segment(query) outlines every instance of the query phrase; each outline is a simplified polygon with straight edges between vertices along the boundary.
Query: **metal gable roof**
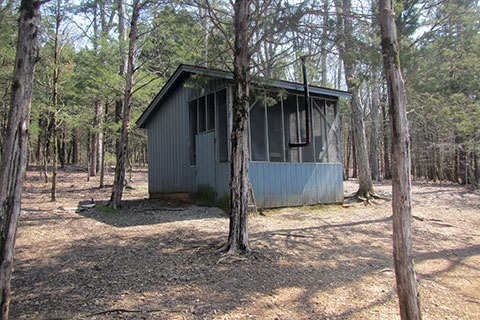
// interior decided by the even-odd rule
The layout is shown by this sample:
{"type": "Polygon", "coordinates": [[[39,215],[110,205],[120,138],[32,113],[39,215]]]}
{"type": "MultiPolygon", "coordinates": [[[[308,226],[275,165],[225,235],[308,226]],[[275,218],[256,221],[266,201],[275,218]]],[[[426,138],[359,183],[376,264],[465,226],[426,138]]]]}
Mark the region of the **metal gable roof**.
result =
{"type": "MultiPolygon", "coordinates": [[[[151,117],[159,106],[162,99],[166,97],[174,87],[188,75],[193,74],[198,74],[204,76],[209,76],[229,80],[233,80],[233,75],[229,72],[196,66],[181,64],[169,79],[139,118],[136,123],[137,127],[145,128],[151,117]]],[[[265,81],[254,81],[265,86],[301,92],[304,90],[304,85],[299,83],[285,81],[281,80],[265,81]]],[[[351,93],[344,91],[314,86],[309,86],[310,93],[332,96],[337,97],[351,98],[351,93]]]]}

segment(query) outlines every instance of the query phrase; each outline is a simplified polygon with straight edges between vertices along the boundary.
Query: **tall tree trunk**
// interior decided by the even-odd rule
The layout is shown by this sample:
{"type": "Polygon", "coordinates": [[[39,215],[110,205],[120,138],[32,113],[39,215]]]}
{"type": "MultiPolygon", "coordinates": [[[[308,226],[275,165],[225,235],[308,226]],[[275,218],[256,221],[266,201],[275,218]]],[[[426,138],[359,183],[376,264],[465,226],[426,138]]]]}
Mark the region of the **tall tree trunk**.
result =
{"type": "MultiPolygon", "coordinates": [[[[118,75],[119,74],[120,78],[124,77],[127,71],[128,59],[128,52],[126,48],[127,41],[126,24],[126,14],[124,0],[117,0],[118,12],[118,23],[119,45],[119,49],[121,61],[118,75]]],[[[119,124],[122,120],[122,117],[124,101],[123,97],[119,97],[115,103],[115,117],[114,121],[119,124]]],[[[115,140],[116,155],[119,151],[120,139],[117,137],[115,140]]]]}
{"type": "Polygon", "coordinates": [[[66,159],[66,152],[65,133],[65,128],[62,127],[59,135],[60,137],[59,141],[58,139],[57,147],[59,152],[58,155],[60,163],[60,167],[63,169],[65,165],[66,159]]]}
{"type": "Polygon", "coordinates": [[[359,183],[359,188],[356,196],[368,198],[375,193],[374,192],[369,163],[364,120],[363,115],[363,108],[360,90],[360,81],[355,78],[355,71],[356,61],[351,52],[355,52],[351,46],[354,44],[353,37],[353,32],[351,8],[351,0],[336,0],[338,26],[343,39],[339,44],[339,52],[344,64],[345,77],[348,89],[352,92],[351,107],[351,112],[355,146],[355,155],[357,167],[359,183]]]}
{"type": "Polygon", "coordinates": [[[90,176],[96,176],[97,170],[98,143],[99,139],[100,121],[101,116],[102,118],[101,109],[102,109],[101,105],[101,101],[95,101],[95,112],[93,122],[93,128],[91,136],[91,147],[90,168],[91,168],[90,172],[90,176]]]}
{"type": "Polygon", "coordinates": [[[234,77],[233,100],[233,118],[231,138],[232,151],[230,184],[231,194],[230,217],[229,234],[227,243],[225,248],[228,253],[233,254],[238,250],[243,251],[251,251],[248,241],[248,202],[249,188],[250,184],[248,174],[249,161],[248,142],[249,91],[249,63],[248,36],[247,32],[249,21],[248,19],[250,7],[250,0],[236,0],[234,6],[234,26],[235,30],[234,59],[234,77]]]}
{"type": "Polygon", "coordinates": [[[384,161],[384,168],[383,166],[384,179],[390,179],[391,177],[390,159],[389,142],[389,137],[387,128],[388,128],[387,116],[386,112],[386,108],[384,103],[381,104],[382,114],[383,131],[384,161]]]}
{"type": "Polygon", "coordinates": [[[203,28],[203,42],[202,55],[203,57],[202,62],[202,66],[206,68],[207,66],[208,68],[208,50],[209,30],[209,24],[208,26],[209,20],[206,12],[207,11],[200,7],[199,9],[200,21],[201,24],[203,28]]]}
{"type": "Polygon", "coordinates": [[[374,72],[373,80],[372,99],[372,106],[371,110],[372,128],[370,139],[370,165],[372,177],[373,181],[378,181],[379,179],[378,151],[379,129],[379,115],[380,93],[379,82],[380,80],[377,72],[374,72]]]}
{"type": "Polygon", "coordinates": [[[46,141],[43,149],[42,166],[41,164],[42,170],[41,175],[43,175],[44,181],[44,183],[48,183],[48,144],[46,141]]]}
{"type": "Polygon", "coordinates": [[[401,320],[421,319],[420,304],[413,261],[411,231],[411,193],[410,170],[410,158],[408,124],[406,109],[406,94],[400,66],[396,28],[390,0],[379,0],[379,7],[381,30],[381,40],[385,74],[387,79],[389,112],[392,138],[392,180],[393,198],[392,202],[393,214],[393,253],[401,320]]]}
{"type": "Polygon", "coordinates": [[[327,26],[328,20],[328,0],[323,0],[323,16],[322,23],[323,31],[322,29],[321,48],[321,75],[322,73],[321,81],[321,85],[326,88],[327,82],[327,52],[328,32],[329,30],[327,26]]]}
{"type": "Polygon", "coordinates": [[[351,131],[349,128],[347,138],[347,142],[345,148],[346,148],[346,152],[344,154],[346,155],[345,159],[345,163],[346,163],[344,171],[345,171],[344,176],[344,180],[348,180],[349,179],[350,169],[351,149],[350,147],[352,143],[352,138],[351,131]]]}
{"type": "Polygon", "coordinates": [[[130,125],[130,113],[133,95],[134,76],[137,45],[138,25],[139,13],[141,6],[138,0],[134,0],[131,22],[131,27],[129,37],[128,66],[127,70],[125,92],[123,108],[122,123],[119,145],[117,152],[117,157],[114,180],[109,206],[113,208],[118,208],[121,206],[121,202],[125,180],[125,169],[128,153],[128,140],[130,125]]]}
{"type": "MultiPolygon", "coordinates": [[[[99,188],[103,188],[104,186],[105,169],[106,141],[106,130],[105,126],[102,130],[102,143],[101,156],[100,173],[100,177],[99,188]]],[[[107,123],[108,119],[108,115],[109,103],[107,102],[105,106],[104,123],[107,123]]]]}
{"type": "Polygon", "coordinates": [[[75,166],[78,162],[78,140],[76,134],[75,129],[74,129],[71,140],[72,148],[72,164],[75,164],[75,166]]]}
{"type": "Polygon", "coordinates": [[[347,84],[350,83],[349,88],[352,92],[351,111],[352,113],[355,148],[355,152],[358,178],[359,182],[359,188],[357,192],[357,196],[368,198],[374,193],[368,156],[366,141],[365,124],[364,124],[362,103],[360,93],[360,88],[352,84],[351,85],[351,80],[347,80],[347,84]]]}
{"type": "Polygon", "coordinates": [[[61,0],[57,0],[55,32],[54,49],[54,67],[53,72],[52,99],[53,109],[51,122],[52,124],[52,145],[53,149],[52,160],[52,174],[51,197],[52,202],[56,201],[57,168],[58,147],[57,146],[57,133],[58,91],[59,69],[60,62],[59,61],[59,35],[61,20],[61,0]]]}
{"type": "Polygon", "coordinates": [[[52,133],[52,146],[53,150],[52,159],[52,171],[51,192],[51,201],[54,202],[56,201],[56,195],[57,173],[57,158],[58,150],[57,145],[57,141],[56,122],[57,124],[56,116],[56,112],[55,110],[52,114],[52,121],[54,125],[52,133]]]}
{"type": "Polygon", "coordinates": [[[97,141],[96,146],[97,144],[97,149],[96,151],[97,155],[95,167],[96,167],[95,173],[99,173],[102,161],[103,136],[103,128],[102,130],[103,124],[104,112],[103,103],[101,102],[99,103],[98,118],[98,122],[96,125],[97,141]]]}
{"type": "MultiPolygon", "coordinates": [[[[37,137],[37,142],[35,154],[36,158],[38,164],[41,164],[41,153],[42,139],[42,135],[39,131],[39,133],[37,137]]],[[[38,120],[38,124],[39,128],[42,128],[42,122],[40,117],[38,120]]],[[[7,108],[5,108],[7,111],[8,112],[7,108]]],[[[6,135],[6,134],[7,133],[3,134],[6,135]]],[[[8,118],[8,115],[7,116],[8,118]]]]}
{"type": "MultiPolygon", "coordinates": [[[[353,126],[352,124],[351,133],[351,138],[352,136],[351,143],[352,162],[352,177],[354,178],[358,178],[357,167],[356,153],[355,142],[355,138],[353,130],[353,126]]],[[[351,121],[352,123],[354,122],[352,121],[351,121]]]]}
{"type": "Polygon", "coordinates": [[[479,163],[478,158],[476,146],[476,144],[474,141],[473,148],[473,162],[474,170],[475,184],[478,188],[478,186],[480,183],[480,171],[478,161],[479,163]]]}
{"type": "Polygon", "coordinates": [[[38,58],[38,40],[40,17],[40,1],[22,0],[20,7],[20,16],[18,22],[18,30],[16,54],[13,76],[11,102],[8,119],[7,134],[3,151],[0,175],[0,290],[1,297],[0,308],[0,319],[8,319],[10,296],[10,282],[13,262],[15,241],[18,221],[20,214],[22,187],[26,169],[29,122],[34,71],[36,62],[38,58]]]}

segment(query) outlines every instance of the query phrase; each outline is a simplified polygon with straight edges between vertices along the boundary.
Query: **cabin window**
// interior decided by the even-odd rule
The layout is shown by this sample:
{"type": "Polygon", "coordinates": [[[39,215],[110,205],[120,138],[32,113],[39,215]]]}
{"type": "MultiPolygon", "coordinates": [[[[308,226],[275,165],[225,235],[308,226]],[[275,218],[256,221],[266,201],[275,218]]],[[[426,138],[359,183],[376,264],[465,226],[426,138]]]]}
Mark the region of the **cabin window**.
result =
{"type": "Polygon", "coordinates": [[[190,152],[190,165],[194,166],[195,164],[196,166],[196,150],[195,137],[197,133],[197,100],[196,100],[189,102],[189,116],[190,138],[190,146],[189,144],[190,152]]]}
{"type": "Polygon", "coordinates": [[[332,101],[326,101],[326,118],[328,125],[328,152],[329,162],[332,163],[340,162],[341,160],[339,156],[340,154],[338,149],[337,130],[337,115],[338,111],[337,110],[337,106],[336,102],[332,101]]]}
{"type": "Polygon", "coordinates": [[[206,130],[206,110],[205,97],[202,97],[198,99],[198,131],[199,133],[207,131],[206,130]]]}
{"type": "Polygon", "coordinates": [[[253,107],[251,107],[250,114],[251,153],[253,161],[268,161],[267,152],[267,144],[266,121],[266,114],[265,105],[262,101],[257,101],[253,103],[253,107]]]}
{"type": "Polygon", "coordinates": [[[198,98],[189,102],[190,149],[190,165],[196,165],[196,153],[195,136],[200,133],[206,132],[215,129],[218,124],[219,129],[218,133],[219,145],[219,161],[228,161],[228,149],[227,116],[227,93],[226,89],[224,89],[198,98]],[[216,108],[217,110],[217,125],[216,122],[216,108]]]}
{"type": "Polygon", "coordinates": [[[275,105],[271,106],[267,106],[268,133],[269,158],[271,162],[284,162],[284,155],[283,148],[284,142],[283,127],[282,106],[282,102],[278,101],[275,105]]]}
{"type": "MultiPolygon", "coordinates": [[[[301,142],[306,142],[306,129],[305,125],[306,121],[306,117],[305,98],[302,96],[298,96],[298,106],[300,117],[300,124],[301,142]]],[[[314,145],[312,142],[313,139],[311,139],[311,143],[307,146],[300,148],[302,156],[302,162],[314,162],[314,145]]],[[[310,137],[312,137],[312,127],[311,122],[312,124],[311,118],[309,123],[310,129],[310,137]]]]}
{"type": "Polygon", "coordinates": [[[214,93],[207,95],[207,112],[206,116],[207,120],[207,130],[214,130],[215,128],[215,104],[214,93]]]}
{"type": "Polygon", "coordinates": [[[216,100],[218,123],[218,129],[217,133],[218,137],[218,142],[219,161],[223,162],[228,161],[228,149],[229,141],[228,137],[227,106],[227,93],[226,88],[217,92],[216,93],[216,100]]]}
{"type": "Polygon", "coordinates": [[[264,104],[258,101],[251,105],[250,116],[250,133],[249,148],[251,145],[251,161],[322,163],[337,163],[341,161],[338,143],[338,109],[336,101],[314,97],[310,98],[311,113],[310,124],[311,143],[304,147],[290,147],[289,143],[306,142],[306,113],[304,96],[298,95],[290,95],[283,99],[278,99],[273,92],[267,92],[264,104]]]}
{"type": "Polygon", "coordinates": [[[289,147],[289,143],[294,143],[298,142],[298,121],[297,96],[293,95],[289,95],[283,104],[284,116],[284,122],[285,144],[285,156],[286,162],[299,162],[299,152],[298,148],[293,148],[289,147]]]}
{"type": "Polygon", "coordinates": [[[312,110],[314,125],[313,139],[314,143],[315,151],[315,162],[328,163],[328,153],[326,137],[327,135],[325,120],[325,100],[321,99],[312,99],[312,110]]]}

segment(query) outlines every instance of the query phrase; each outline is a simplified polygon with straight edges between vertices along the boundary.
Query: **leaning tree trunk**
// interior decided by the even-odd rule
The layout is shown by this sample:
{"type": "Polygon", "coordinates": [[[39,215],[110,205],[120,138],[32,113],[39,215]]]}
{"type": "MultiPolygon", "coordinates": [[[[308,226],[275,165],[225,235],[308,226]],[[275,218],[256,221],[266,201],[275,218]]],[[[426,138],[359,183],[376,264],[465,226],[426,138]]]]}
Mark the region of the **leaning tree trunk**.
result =
{"type": "Polygon", "coordinates": [[[234,69],[233,108],[233,118],[231,138],[232,150],[230,185],[231,192],[230,219],[229,235],[226,247],[227,253],[234,253],[238,250],[243,251],[250,251],[250,247],[248,241],[248,202],[249,184],[248,169],[249,163],[248,140],[249,91],[249,71],[248,36],[247,31],[250,0],[236,0],[234,10],[235,14],[234,18],[235,34],[234,69]]]}
{"type": "Polygon", "coordinates": [[[131,28],[129,36],[128,67],[126,77],[126,81],[121,130],[119,145],[117,152],[117,157],[113,187],[109,206],[113,208],[120,208],[125,180],[125,167],[127,159],[128,139],[130,124],[130,113],[133,95],[134,76],[138,27],[139,12],[140,10],[139,0],[135,0],[134,2],[131,21],[131,28]]]}
{"type": "Polygon", "coordinates": [[[411,192],[410,169],[410,158],[408,124],[406,109],[406,96],[403,77],[401,73],[395,22],[390,0],[379,0],[379,7],[381,30],[381,41],[385,73],[387,78],[389,111],[392,137],[392,178],[393,198],[392,202],[393,212],[393,252],[398,296],[401,320],[421,319],[421,312],[413,261],[411,231],[411,192]]]}
{"type": "Polygon", "coordinates": [[[10,295],[10,282],[13,262],[15,241],[18,221],[20,213],[22,186],[26,169],[29,122],[34,70],[38,55],[38,38],[40,18],[40,1],[22,0],[20,7],[20,14],[18,25],[18,31],[16,55],[13,76],[11,102],[8,119],[7,134],[3,151],[0,175],[0,291],[1,298],[0,307],[0,319],[8,319],[10,295]]]}

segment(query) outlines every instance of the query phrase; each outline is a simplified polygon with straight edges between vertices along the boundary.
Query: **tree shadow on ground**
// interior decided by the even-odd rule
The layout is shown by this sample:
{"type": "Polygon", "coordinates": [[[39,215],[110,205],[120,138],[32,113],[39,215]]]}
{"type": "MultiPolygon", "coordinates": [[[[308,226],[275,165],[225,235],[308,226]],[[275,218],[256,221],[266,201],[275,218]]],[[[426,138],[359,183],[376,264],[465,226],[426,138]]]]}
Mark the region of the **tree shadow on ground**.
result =
{"type": "Polygon", "coordinates": [[[77,206],[77,213],[82,216],[88,218],[116,227],[126,227],[148,225],[160,224],[178,221],[197,220],[226,217],[225,212],[221,209],[213,207],[204,207],[193,205],[177,200],[149,199],[142,199],[138,200],[122,200],[122,208],[116,209],[111,209],[107,207],[108,201],[95,202],[95,208],[87,209],[83,206],[92,203],[88,201],[80,201],[77,206]]]}
{"type": "MultiPolygon", "coordinates": [[[[245,260],[229,263],[218,263],[220,254],[212,252],[224,241],[225,234],[218,232],[208,232],[185,227],[142,236],[119,235],[102,237],[93,235],[88,238],[76,241],[41,261],[17,261],[12,284],[14,289],[11,310],[11,318],[50,319],[84,319],[99,311],[123,308],[142,312],[132,313],[110,312],[94,317],[98,319],[171,319],[176,318],[197,319],[212,319],[234,312],[241,314],[243,318],[272,318],[287,311],[298,315],[297,319],[341,319],[373,306],[384,304],[395,297],[393,275],[380,284],[379,291],[360,302],[348,301],[333,312],[318,305],[319,297],[328,292],[333,299],[336,290],[343,290],[365,277],[373,277],[386,268],[392,268],[391,255],[379,242],[389,241],[390,237],[388,218],[340,224],[327,224],[316,227],[251,233],[251,241],[258,252],[245,260]],[[286,289],[295,291],[284,301],[277,301],[273,298],[286,289]],[[372,224],[382,224],[380,230],[372,231],[367,227],[372,224]]],[[[416,261],[454,255],[458,259],[450,268],[469,256],[480,254],[480,245],[471,245],[463,248],[422,253],[416,257],[416,261]]],[[[350,294],[370,295],[360,287],[350,294]]]]}

